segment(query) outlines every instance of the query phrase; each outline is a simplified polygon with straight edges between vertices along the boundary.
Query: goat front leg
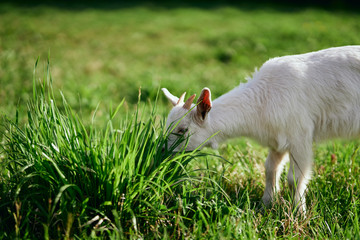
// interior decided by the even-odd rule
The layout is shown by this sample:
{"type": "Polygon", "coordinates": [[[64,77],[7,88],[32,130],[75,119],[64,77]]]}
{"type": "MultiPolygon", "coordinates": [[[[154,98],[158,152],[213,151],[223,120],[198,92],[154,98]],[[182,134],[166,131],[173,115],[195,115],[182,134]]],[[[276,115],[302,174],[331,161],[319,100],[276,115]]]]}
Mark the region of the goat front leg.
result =
{"type": "Polygon", "coordinates": [[[296,207],[304,214],[306,213],[306,201],[305,197],[307,184],[311,177],[312,165],[313,161],[312,144],[310,143],[306,144],[302,143],[302,145],[298,145],[290,150],[290,165],[288,175],[288,181],[290,189],[292,192],[294,202],[293,202],[296,207]]]}
{"type": "Polygon", "coordinates": [[[271,203],[273,199],[275,193],[277,193],[280,189],[279,183],[282,171],[285,163],[288,158],[288,153],[286,152],[282,153],[271,150],[270,151],[266,160],[265,167],[266,180],[264,194],[262,198],[262,201],[265,206],[269,206],[271,203]]]}

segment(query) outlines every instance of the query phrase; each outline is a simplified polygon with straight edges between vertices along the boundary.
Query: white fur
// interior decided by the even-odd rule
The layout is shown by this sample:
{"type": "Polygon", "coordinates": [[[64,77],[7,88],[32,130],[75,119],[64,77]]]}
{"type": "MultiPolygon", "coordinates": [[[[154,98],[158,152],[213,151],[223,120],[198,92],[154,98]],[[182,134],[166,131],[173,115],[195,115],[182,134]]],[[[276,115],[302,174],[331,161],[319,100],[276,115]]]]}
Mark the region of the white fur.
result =
{"type": "MultiPolygon", "coordinates": [[[[269,147],[270,151],[265,164],[266,168],[266,185],[264,195],[262,199],[265,205],[269,205],[273,198],[274,193],[279,190],[279,180],[285,160],[290,157],[290,168],[288,174],[288,182],[294,194],[295,202],[305,212],[305,193],[307,183],[310,179],[313,160],[312,142],[334,138],[356,138],[360,136],[360,46],[347,46],[322,50],[305,54],[280,57],[268,60],[259,70],[255,72],[252,79],[213,101],[212,108],[203,120],[201,120],[195,106],[179,123],[174,132],[180,129],[189,129],[186,134],[189,138],[187,149],[192,151],[212,135],[219,132],[216,136],[210,139],[206,144],[215,147],[221,142],[232,137],[246,136],[254,139],[265,146],[269,147]]],[[[168,117],[168,124],[178,121],[188,112],[180,103],[173,108],[168,117]]],[[[172,136],[169,141],[172,142],[176,136],[172,136]]]]}

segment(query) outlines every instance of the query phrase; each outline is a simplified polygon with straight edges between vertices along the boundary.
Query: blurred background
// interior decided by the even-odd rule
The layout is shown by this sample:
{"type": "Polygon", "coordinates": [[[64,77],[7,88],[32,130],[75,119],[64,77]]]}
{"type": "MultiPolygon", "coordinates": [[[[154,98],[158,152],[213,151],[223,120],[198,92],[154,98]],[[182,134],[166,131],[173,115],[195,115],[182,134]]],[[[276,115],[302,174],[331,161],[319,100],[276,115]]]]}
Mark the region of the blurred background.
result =
{"type": "MultiPolygon", "coordinates": [[[[138,100],[138,90],[141,86],[142,95],[141,100],[154,102],[160,87],[166,87],[177,96],[186,90],[189,94],[198,93],[205,86],[210,88],[216,97],[233,88],[250,76],[254,69],[270,58],[283,55],[302,53],[335,46],[360,44],[360,18],[359,3],[338,0],[330,1],[253,1],[80,1],[18,1],[2,0],[0,6],[0,112],[13,118],[17,105],[21,112],[26,106],[26,101],[32,97],[32,80],[36,58],[40,58],[36,73],[36,79],[42,79],[46,70],[46,62],[49,57],[55,95],[62,91],[72,107],[82,115],[90,118],[93,111],[100,104],[98,114],[100,118],[110,105],[117,105],[124,97],[126,100],[125,109],[133,108],[138,100]]],[[[160,112],[166,112],[169,106],[162,94],[159,99],[160,112]]]]}

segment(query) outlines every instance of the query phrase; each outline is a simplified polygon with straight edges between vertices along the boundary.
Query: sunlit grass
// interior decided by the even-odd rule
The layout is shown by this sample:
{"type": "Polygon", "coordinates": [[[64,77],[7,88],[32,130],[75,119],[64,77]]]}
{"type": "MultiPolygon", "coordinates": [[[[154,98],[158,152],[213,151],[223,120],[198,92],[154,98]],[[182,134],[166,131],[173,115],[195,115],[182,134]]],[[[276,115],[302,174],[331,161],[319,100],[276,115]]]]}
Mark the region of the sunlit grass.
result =
{"type": "MultiPolygon", "coordinates": [[[[117,129],[112,122],[123,102],[109,114],[109,119],[104,129],[100,130],[92,125],[86,127],[68,104],[63,95],[61,103],[55,102],[52,86],[52,81],[49,71],[39,86],[34,85],[33,99],[28,102],[27,123],[22,127],[15,122],[3,118],[4,143],[2,164],[4,168],[1,180],[2,185],[1,220],[12,223],[1,227],[7,237],[42,237],[46,239],[60,237],[68,238],[74,234],[80,236],[90,234],[122,237],[127,236],[141,236],[145,234],[160,235],[166,228],[169,232],[179,218],[189,219],[192,208],[188,206],[186,214],[177,213],[181,199],[187,202],[190,196],[195,199],[200,198],[203,191],[204,178],[192,177],[192,170],[187,170],[187,165],[191,160],[202,156],[202,152],[180,153],[174,156],[171,149],[164,151],[162,147],[166,142],[166,134],[161,123],[155,120],[155,108],[146,120],[141,120],[137,112],[123,121],[117,129]],[[59,109],[60,103],[63,110],[59,109]]],[[[212,191],[226,202],[226,194],[212,187],[205,190],[212,191]]]]}

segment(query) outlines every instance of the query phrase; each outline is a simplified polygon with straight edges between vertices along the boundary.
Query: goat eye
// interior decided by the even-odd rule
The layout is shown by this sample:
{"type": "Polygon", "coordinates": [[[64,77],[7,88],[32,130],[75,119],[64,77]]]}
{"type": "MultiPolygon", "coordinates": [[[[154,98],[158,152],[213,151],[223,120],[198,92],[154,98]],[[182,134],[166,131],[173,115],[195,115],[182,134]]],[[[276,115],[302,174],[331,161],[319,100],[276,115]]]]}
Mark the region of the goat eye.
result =
{"type": "Polygon", "coordinates": [[[187,127],[186,129],[179,129],[178,132],[180,134],[184,134],[188,131],[187,127]]]}

